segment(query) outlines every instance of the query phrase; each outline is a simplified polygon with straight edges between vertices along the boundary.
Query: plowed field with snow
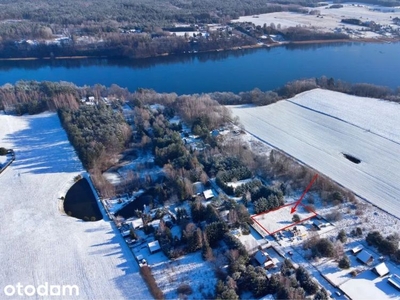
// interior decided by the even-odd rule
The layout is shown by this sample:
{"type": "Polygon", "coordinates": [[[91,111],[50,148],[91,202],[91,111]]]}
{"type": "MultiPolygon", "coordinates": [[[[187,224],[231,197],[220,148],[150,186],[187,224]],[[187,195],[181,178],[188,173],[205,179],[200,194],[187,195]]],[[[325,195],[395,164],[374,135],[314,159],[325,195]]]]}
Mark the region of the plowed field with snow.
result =
{"type": "MultiPolygon", "coordinates": [[[[107,221],[85,222],[67,216],[59,210],[60,202],[59,197],[65,194],[67,190],[73,183],[73,177],[84,171],[55,113],[45,113],[40,115],[19,117],[0,114],[0,146],[14,149],[16,159],[7,170],[0,175],[0,235],[1,239],[0,250],[1,271],[0,276],[0,299],[23,299],[23,296],[6,297],[4,288],[9,285],[15,286],[19,283],[23,286],[31,285],[37,287],[46,283],[50,285],[77,285],[79,289],[79,297],[52,297],[62,299],[152,299],[139,273],[138,266],[119,233],[112,223],[107,221]]],[[[37,299],[42,297],[29,297],[37,299]]]]}
{"type": "Polygon", "coordinates": [[[285,100],[265,107],[231,106],[233,114],[238,116],[248,132],[260,140],[286,153],[326,175],[370,202],[388,212],[400,218],[400,105],[376,99],[356,97],[330,91],[317,89],[299,94],[291,99],[285,100]],[[360,164],[355,164],[344,157],[343,153],[349,154],[361,160],[360,164]]]}

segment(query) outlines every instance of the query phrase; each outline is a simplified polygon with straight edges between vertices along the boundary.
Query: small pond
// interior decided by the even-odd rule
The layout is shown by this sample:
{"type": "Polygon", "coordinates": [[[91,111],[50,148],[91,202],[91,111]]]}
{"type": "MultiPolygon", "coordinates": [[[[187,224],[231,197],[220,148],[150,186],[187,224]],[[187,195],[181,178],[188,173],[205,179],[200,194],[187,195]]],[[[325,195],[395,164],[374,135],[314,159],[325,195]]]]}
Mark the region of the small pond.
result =
{"type": "Polygon", "coordinates": [[[89,183],[86,178],[82,178],[75,183],[68,191],[65,197],[64,204],[64,210],[67,215],[80,219],[87,221],[94,221],[101,220],[103,217],[98,205],[96,198],[89,183]]]}

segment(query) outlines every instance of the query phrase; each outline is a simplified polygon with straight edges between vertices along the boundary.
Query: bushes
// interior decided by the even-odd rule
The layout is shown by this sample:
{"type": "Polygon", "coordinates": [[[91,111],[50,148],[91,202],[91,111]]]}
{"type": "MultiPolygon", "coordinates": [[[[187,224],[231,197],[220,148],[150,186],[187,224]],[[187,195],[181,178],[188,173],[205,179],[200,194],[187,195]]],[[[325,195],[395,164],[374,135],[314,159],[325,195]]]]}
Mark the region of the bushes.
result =
{"type": "Polygon", "coordinates": [[[338,234],[337,239],[343,243],[345,243],[347,241],[347,237],[346,233],[343,229],[341,230],[340,230],[338,234]]]}
{"type": "Polygon", "coordinates": [[[342,259],[340,259],[338,264],[339,268],[343,269],[347,269],[350,268],[350,260],[347,255],[344,255],[342,259]]]}
{"type": "Polygon", "coordinates": [[[384,238],[378,231],[374,231],[367,234],[366,240],[369,245],[373,245],[377,248],[379,252],[385,255],[395,254],[398,249],[398,238],[391,236],[386,237],[388,238],[384,238]]]}
{"type": "Polygon", "coordinates": [[[325,219],[331,222],[335,221],[339,221],[343,219],[343,216],[341,212],[339,211],[335,211],[331,213],[325,215],[325,219]]]}
{"type": "Polygon", "coordinates": [[[332,242],[326,238],[321,238],[323,239],[318,240],[316,244],[315,245],[311,247],[312,253],[314,257],[334,257],[335,253],[335,251],[334,246],[332,242]]]}
{"type": "Polygon", "coordinates": [[[6,148],[2,147],[0,147],[0,155],[3,156],[7,154],[8,150],[6,148]]]}
{"type": "Polygon", "coordinates": [[[306,292],[309,294],[313,294],[317,292],[318,288],[318,284],[313,280],[312,279],[310,275],[304,267],[299,267],[296,271],[296,279],[299,281],[300,285],[304,290],[306,292]]]}
{"type": "Polygon", "coordinates": [[[193,292],[192,288],[187,284],[181,284],[177,289],[178,294],[187,295],[191,295],[193,292]]]}
{"type": "Polygon", "coordinates": [[[149,289],[149,290],[154,298],[157,299],[164,299],[164,296],[161,290],[158,286],[151,272],[151,269],[147,266],[145,265],[140,268],[140,274],[141,274],[149,289]]]}

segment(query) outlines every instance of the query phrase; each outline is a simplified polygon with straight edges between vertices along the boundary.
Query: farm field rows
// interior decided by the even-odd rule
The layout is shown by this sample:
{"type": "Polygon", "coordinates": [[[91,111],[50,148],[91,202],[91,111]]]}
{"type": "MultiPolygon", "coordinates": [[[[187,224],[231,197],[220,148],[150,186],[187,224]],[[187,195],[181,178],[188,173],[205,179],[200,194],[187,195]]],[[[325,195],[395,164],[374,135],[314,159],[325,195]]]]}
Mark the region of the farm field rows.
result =
{"type": "MultiPolygon", "coordinates": [[[[79,289],[79,296],[67,299],[116,299],[129,298],[137,299],[152,298],[139,273],[139,268],[133,257],[118,231],[111,223],[103,220],[95,222],[86,222],[67,216],[60,211],[60,198],[73,183],[73,178],[84,171],[81,164],[68,140],[56,114],[52,113],[44,113],[39,115],[18,117],[0,114],[0,144],[5,147],[14,149],[17,159],[0,177],[1,196],[0,207],[2,222],[0,229],[1,240],[0,247],[2,266],[0,274],[0,298],[14,298],[4,296],[4,286],[19,284],[23,286],[31,285],[37,287],[46,282],[50,285],[76,285],[79,289]]],[[[17,294],[15,298],[23,298],[17,294]]]]}
{"type": "Polygon", "coordinates": [[[305,164],[326,175],[368,201],[399,218],[400,218],[400,188],[398,184],[400,180],[400,143],[398,143],[397,129],[400,122],[400,105],[373,99],[365,99],[359,98],[360,103],[367,100],[369,109],[350,104],[354,96],[316,89],[298,95],[294,98],[263,107],[231,106],[234,115],[238,116],[248,132],[260,140],[272,146],[285,152],[305,164]],[[360,159],[361,163],[357,164],[345,158],[344,153],[360,159]]]}

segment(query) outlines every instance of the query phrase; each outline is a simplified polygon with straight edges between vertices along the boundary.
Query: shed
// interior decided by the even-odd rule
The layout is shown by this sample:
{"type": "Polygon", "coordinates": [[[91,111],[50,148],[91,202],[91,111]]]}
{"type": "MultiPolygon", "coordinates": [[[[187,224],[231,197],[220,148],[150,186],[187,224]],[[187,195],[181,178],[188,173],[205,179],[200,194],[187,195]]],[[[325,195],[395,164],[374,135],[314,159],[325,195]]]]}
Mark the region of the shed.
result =
{"type": "Polygon", "coordinates": [[[122,237],[125,237],[123,238],[130,236],[130,230],[126,230],[121,232],[122,237]]]}
{"type": "Polygon", "coordinates": [[[160,250],[161,250],[160,244],[159,243],[157,239],[156,241],[155,241],[148,243],[148,247],[151,254],[152,254],[160,250]]]}
{"type": "Polygon", "coordinates": [[[142,228],[143,226],[143,222],[142,218],[137,218],[139,219],[134,219],[130,224],[131,228],[136,229],[142,228]]]}
{"type": "Polygon", "coordinates": [[[375,266],[372,270],[373,271],[379,276],[382,277],[388,274],[389,274],[390,271],[389,270],[384,262],[381,263],[375,266]]]}
{"type": "Polygon", "coordinates": [[[363,246],[359,245],[351,249],[352,254],[355,255],[362,251],[363,250],[363,246]]]}
{"type": "Polygon", "coordinates": [[[214,197],[214,194],[212,190],[210,189],[203,191],[203,194],[206,200],[208,200],[214,197]]]}
{"type": "Polygon", "coordinates": [[[388,283],[392,285],[397,289],[400,291],[400,276],[396,275],[398,274],[393,274],[392,276],[388,278],[388,283]]]}
{"type": "Polygon", "coordinates": [[[357,255],[357,259],[364,263],[365,264],[369,265],[373,262],[374,258],[373,257],[370,253],[365,250],[363,250],[357,255]]]}

